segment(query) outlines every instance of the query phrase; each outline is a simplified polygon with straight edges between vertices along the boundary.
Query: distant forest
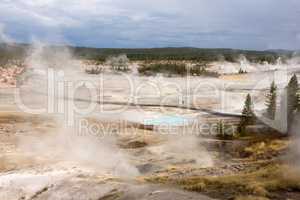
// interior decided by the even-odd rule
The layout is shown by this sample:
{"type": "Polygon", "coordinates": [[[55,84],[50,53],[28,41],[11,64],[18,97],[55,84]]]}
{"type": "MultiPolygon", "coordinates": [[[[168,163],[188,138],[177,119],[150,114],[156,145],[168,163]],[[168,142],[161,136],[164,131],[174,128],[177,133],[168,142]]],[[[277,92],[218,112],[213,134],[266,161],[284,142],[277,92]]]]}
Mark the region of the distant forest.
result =
{"type": "Polygon", "coordinates": [[[27,45],[20,44],[14,45],[9,45],[1,43],[0,44],[0,67],[5,64],[12,60],[22,60],[26,56],[26,52],[29,46],[27,45]]]}
{"type": "Polygon", "coordinates": [[[183,47],[181,48],[160,48],[138,49],[102,49],[90,48],[78,47],[73,49],[74,55],[83,58],[103,61],[106,57],[111,55],[126,54],[130,60],[187,60],[201,62],[210,62],[214,61],[223,60],[230,62],[236,62],[242,54],[250,61],[253,62],[262,62],[275,63],[278,57],[288,58],[292,56],[293,52],[291,51],[252,51],[248,50],[226,49],[211,49],[183,47]]]}
{"type": "MultiPolygon", "coordinates": [[[[198,62],[208,62],[220,60],[224,60],[230,62],[236,62],[242,54],[250,61],[258,63],[266,62],[271,63],[275,63],[278,57],[282,57],[284,62],[285,58],[289,58],[293,55],[294,51],[276,50],[257,51],[249,50],[225,49],[194,48],[187,47],[177,48],[147,48],[135,49],[113,48],[98,48],[76,47],[68,46],[68,47],[76,58],[87,59],[98,61],[103,61],[109,56],[122,54],[126,54],[129,59],[133,61],[141,61],[164,60],[188,60],[198,62]]],[[[11,59],[21,59],[25,57],[27,53],[31,46],[27,44],[20,44],[8,45],[2,43],[0,46],[0,64],[6,62],[11,59]]],[[[56,50],[58,51],[65,47],[59,46],[48,46],[47,49],[50,50],[56,50]]]]}

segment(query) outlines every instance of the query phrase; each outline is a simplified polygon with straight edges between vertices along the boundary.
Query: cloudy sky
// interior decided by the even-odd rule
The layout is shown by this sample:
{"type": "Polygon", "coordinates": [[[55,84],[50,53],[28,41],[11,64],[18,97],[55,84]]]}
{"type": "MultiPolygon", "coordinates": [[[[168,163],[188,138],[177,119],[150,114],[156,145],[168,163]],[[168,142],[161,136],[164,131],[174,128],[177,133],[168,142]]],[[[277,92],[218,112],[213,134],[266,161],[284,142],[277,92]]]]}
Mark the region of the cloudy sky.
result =
{"type": "Polygon", "coordinates": [[[300,49],[300,0],[0,0],[0,40],[5,41],[27,42],[40,41],[52,43],[64,43],[73,45],[99,47],[155,47],[178,46],[187,46],[209,48],[225,48],[262,49],[300,49]]]}

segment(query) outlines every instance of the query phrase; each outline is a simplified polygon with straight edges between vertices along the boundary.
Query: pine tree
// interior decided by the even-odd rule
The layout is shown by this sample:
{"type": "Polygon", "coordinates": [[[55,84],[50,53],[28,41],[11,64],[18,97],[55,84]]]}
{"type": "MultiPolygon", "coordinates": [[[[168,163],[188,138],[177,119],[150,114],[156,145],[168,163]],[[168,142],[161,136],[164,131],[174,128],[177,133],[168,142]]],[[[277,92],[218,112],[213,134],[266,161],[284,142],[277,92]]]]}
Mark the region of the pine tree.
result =
{"type": "Polygon", "coordinates": [[[299,91],[297,76],[294,74],[290,80],[286,88],[287,94],[286,92],[287,104],[287,116],[288,132],[290,132],[291,125],[292,125],[295,113],[295,112],[299,106],[299,100],[298,89],[299,91]]]}
{"type": "Polygon", "coordinates": [[[298,86],[298,81],[296,75],[294,74],[290,80],[287,86],[287,99],[288,113],[292,113],[297,108],[298,104],[298,94],[297,94],[299,89],[298,86]]]}
{"type": "Polygon", "coordinates": [[[231,139],[233,139],[234,135],[234,129],[232,129],[231,125],[224,123],[223,119],[222,121],[221,119],[217,124],[217,137],[224,140],[231,139]]]}
{"type": "Polygon", "coordinates": [[[241,67],[238,72],[239,74],[243,74],[247,73],[247,71],[242,69],[241,67]]]}
{"type": "Polygon", "coordinates": [[[275,119],[276,109],[277,92],[277,88],[274,81],[271,84],[269,92],[266,96],[266,104],[267,108],[266,115],[268,118],[273,120],[275,119]]]}
{"type": "Polygon", "coordinates": [[[246,134],[246,126],[251,124],[255,121],[254,120],[253,106],[250,94],[248,94],[245,101],[244,107],[242,111],[242,115],[238,129],[238,130],[242,136],[246,134]]]}
{"type": "Polygon", "coordinates": [[[221,119],[217,124],[217,134],[219,137],[223,137],[224,135],[224,123],[221,119]]]}
{"type": "Polygon", "coordinates": [[[300,112],[300,95],[298,92],[297,97],[297,110],[296,108],[298,115],[300,112]]]}

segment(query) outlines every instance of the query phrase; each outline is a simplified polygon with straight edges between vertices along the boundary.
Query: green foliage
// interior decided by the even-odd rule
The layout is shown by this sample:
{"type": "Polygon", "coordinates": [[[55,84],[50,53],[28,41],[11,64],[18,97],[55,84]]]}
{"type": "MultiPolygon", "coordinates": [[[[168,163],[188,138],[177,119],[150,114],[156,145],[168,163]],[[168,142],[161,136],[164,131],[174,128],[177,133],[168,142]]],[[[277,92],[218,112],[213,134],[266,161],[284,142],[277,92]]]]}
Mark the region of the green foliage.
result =
{"type": "Polygon", "coordinates": [[[277,88],[274,81],[271,84],[269,92],[266,96],[266,104],[267,108],[266,115],[268,118],[273,120],[275,119],[276,109],[277,92],[277,88]]]}
{"type": "Polygon", "coordinates": [[[248,94],[245,101],[243,110],[242,111],[242,115],[239,126],[238,125],[238,130],[241,136],[245,136],[246,134],[246,126],[249,125],[253,124],[254,120],[254,116],[255,118],[253,111],[253,105],[250,94],[248,94]]]}
{"type": "Polygon", "coordinates": [[[113,56],[111,56],[106,59],[106,64],[111,66],[111,69],[115,71],[120,71],[124,72],[129,71],[129,60],[125,54],[121,54],[123,55],[113,56]]]}
{"type": "MultiPolygon", "coordinates": [[[[188,60],[198,62],[210,62],[218,60],[222,57],[225,61],[232,62],[236,62],[241,54],[245,56],[250,62],[261,63],[265,62],[272,63],[276,63],[276,60],[280,57],[287,59],[293,55],[293,51],[251,51],[247,50],[225,49],[216,49],[194,48],[187,47],[177,48],[162,48],[140,49],[136,49],[132,48],[128,49],[116,48],[97,48],[75,47],[67,46],[67,47],[76,58],[83,59],[94,60],[104,62],[108,57],[113,56],[117,56],[122,54],[126,54],[129,59],[134,61],[138,60],[143,61],[166,60],[171,60],[175,61],[184,60],[188,60]]],[[[12,44],[14,45],[2,44],[0,42],[0,64],[9,60],[19,58],[26,56],[27,50],[32,48],[32,46],[27,44],[12,44]]],[[[59,51],[66,48],[66,46],[46,46],[45,49],[59,51]]]]}
{"type": "Polygon", "coordinates": [[[298,87],[298,83],[297,76],[294,74],[290,80],[287,86],[287,96],[288,104],[287,102],[288,109],[288,113],[292,113],[297,108],[298,102],[298,96],[297,94],[299,89],[298,87]]]}
{"type": "Polygon", "coordinates": [[[93,66],[95,67],[86,68],[85,71],[87,74],[93,74],[97,75],[101,73],[103,70],[103,68],[99,66],[93,66]]]}
{"type": "Polygon", "coordinates": [[[169,62],[167,63],[159,63],[145,64],[141,66],[138,70],[139,73],[145,75],[154,75],[158,73],[161,73],[169,75],[179,75],[184,76],[190,74],[188,75],[201,76],[210,76],[217,77],[220,75],[216,72],[214,72],[206,70],[206,66],[196,65],[188,68],[184,63],[169,62]]]}
{"type": "Polygon", "coordinates": [[[168,74],[170,75],[172,74],[179,75],[183,76],[187,74],[186,64],[170,63],[154,63],[156,64],[142,65],[138,70],[139,74],[150,75],[158,73],[168,74]]]}
{"type": "Polygon", "coordinates": [[[175,61],[182,60],[187,60],[199,62],[210,62],[215,61],[220,59],[220,55],[225,61],[232,62],[236,62],[241,54],[245,55],[246,58],[251,62],[260,63],[267,62],[272,64],[276,63],[277,58],[282,56],[283,52],[287,56],[285,57],[289,57],[293,54],[290,52],[284,52],[262,51],[234,50],[236,49],[209,49],[182,47],[184,48],[163,48],[141,49],[122,49],[100,48],[93,48],[75,47],[77,48],[72,48],[75,56],[82,58],[88,59],[99,60],[104,61],[108,56],[115,55],[126,54],[130,60],[134,61],[139,60],[147,61],[148,60],[152,61],[157,60],[171,60],[175,61]]]}
{"type": "Polygon", "coordinates": [[[299,90],[297,76],[294,74],[290,80],[286,88],[287,107],[287,114],[288,132],[289,132],[294,119],[295,113],[295,112],[299,106],[299,97],[298,92],[299,90]]]}
{"type": "Polygon", "coordinates": [[[233,139],[234,135],[233,131],[232,130],[229,126],[230,125],[225,124],[223,120],[220,120],[217,124],[217,137],[221,139],[228,140],[233,139]]]}
{"type": "Polygon", "coordinates": [[[204,76],[217,77],[220,75],[217,72],[209,71],[205,68],[207,68],[206,66],[196,65],[194,66],[192,66],[189,70],[189,74],[195,76],[204,76]]]}
{"type": "Polygon", "coordinates": [[[28,48],[28,46],[26,45],[20,45],[22,44],[16,45],[11,45],[0,43],[0,66],[3,67],[4,67],[13,60],[22,60],[25,58],[26,54],[26,48],[28,48]]]}
{"type": "Polygon", "coordinates": [[[245,70],[243,70],[240,68],[238,73],[240,74],[244,74],[248,72],[245,70]]]}

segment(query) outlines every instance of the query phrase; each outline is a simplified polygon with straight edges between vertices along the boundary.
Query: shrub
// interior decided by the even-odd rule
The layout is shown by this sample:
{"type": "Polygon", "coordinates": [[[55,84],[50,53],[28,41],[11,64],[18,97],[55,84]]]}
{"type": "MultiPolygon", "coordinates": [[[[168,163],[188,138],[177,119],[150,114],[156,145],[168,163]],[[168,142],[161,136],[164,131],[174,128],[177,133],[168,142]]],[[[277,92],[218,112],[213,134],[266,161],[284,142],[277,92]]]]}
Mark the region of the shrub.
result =
{"type": "Polygon", "coordinates": [[[233,139],[234,137],[234,133],[232,127],[230,125],[226,124],[221,120],[220,120],[217,125],[217,137],[221,139],[228,140],[233,139]]]}
{"type": "Polygon", "coordinates": [[[85,70],[86,73],[89,74],[96,74],[96,75],[101,73],[103,70],[103,68],[99,66],[94,66],[92,67],[87,67],[85,70]]]}
{"type": "Polygon", "coordinates": [[[155,63],[153,64],[145,64],[141,66],[138,70],[139,73],[145,75],[154,75],[158,73],[160,73],[168,75],[177,75],[184,76],[190,74],[190,75],[201,76],[210,76],[217,77],[220,75],[216,72],[207,71],[205,66],[196,65],[189,68],[187,68],[186,64],[182,63],[155,63]]]}
{"type": "Polygon", "coordinates": [[[191,75],[202,76],[208,76],[217,77],[220,75],[217,72],[209,71],[206,69],[206,66],[196,65],[194,67],[193,65],[190,69],[190,73],[191,75]]]}
{"type": "Polygon", "coordinates": [[[247,71],[240,68],[238,73],[241,74],[246,74],[247,72],[247,71]]]}
{"type": "Polygon", "coordinates": [[[115,56],[111,56],[106,59],[106,64],[111,66],[111,69],[114,71],[120,71],[124,72],[129,71],[129,60],[125,54],[120,54],[122,55],[115,56]]]}
{"type": "Polygon", "coordinates": [[[186,66],[185,64],[169,63],[154,63],[156,64],[142,65],[138,70],[138,72],[141,74],[148,75],[160,73],[167,74],[183,75],[182,76],[187,74],[186,66]]]}

